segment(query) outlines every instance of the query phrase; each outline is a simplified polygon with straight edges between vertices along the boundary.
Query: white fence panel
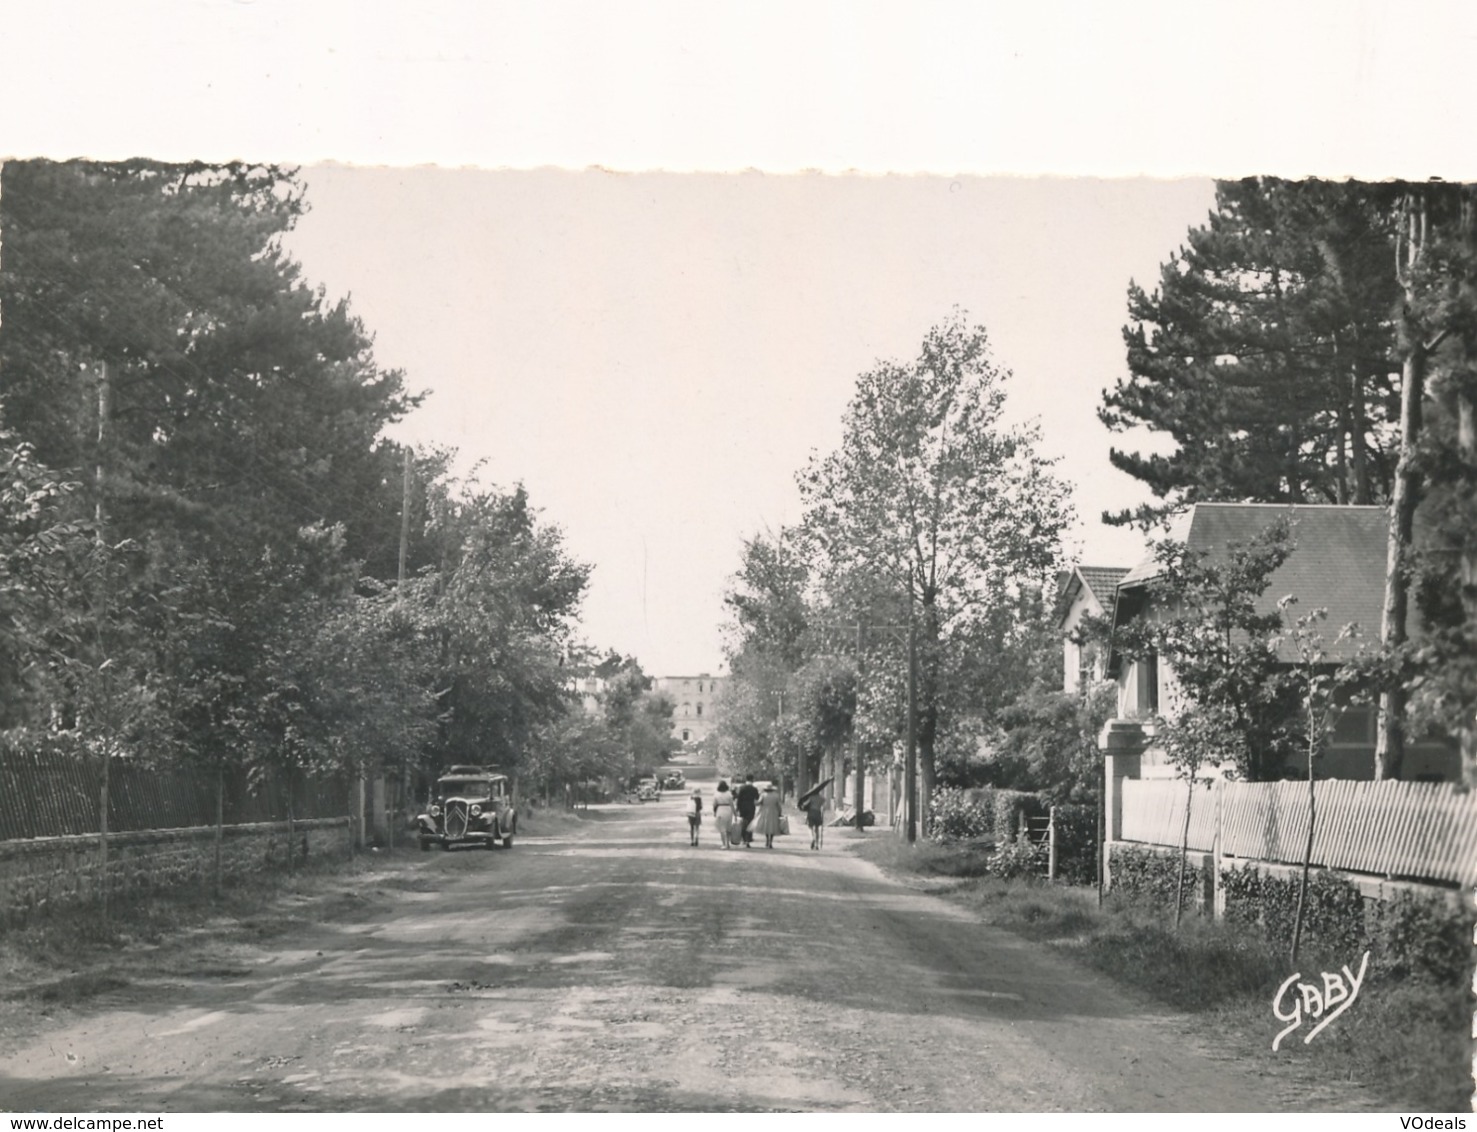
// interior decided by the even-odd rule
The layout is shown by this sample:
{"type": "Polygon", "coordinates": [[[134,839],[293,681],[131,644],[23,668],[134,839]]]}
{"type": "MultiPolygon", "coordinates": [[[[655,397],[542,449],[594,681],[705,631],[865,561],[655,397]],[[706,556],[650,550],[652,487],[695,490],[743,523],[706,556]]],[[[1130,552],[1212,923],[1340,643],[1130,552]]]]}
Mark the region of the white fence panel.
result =
{"type": "Polygon", "coordinates": [[[1190,823],[1188,848],[1207,851],[1214,847],[1216,798],[1207,783],[1197,783],[1192,804],[1184,781],[1172,779],[1137,780],[1129,779],[1122,782],[1123,803],[1121,836],[1124,840],[1179,847],[1183,833],[1186,805],[1190,804],[1190,823]]]}

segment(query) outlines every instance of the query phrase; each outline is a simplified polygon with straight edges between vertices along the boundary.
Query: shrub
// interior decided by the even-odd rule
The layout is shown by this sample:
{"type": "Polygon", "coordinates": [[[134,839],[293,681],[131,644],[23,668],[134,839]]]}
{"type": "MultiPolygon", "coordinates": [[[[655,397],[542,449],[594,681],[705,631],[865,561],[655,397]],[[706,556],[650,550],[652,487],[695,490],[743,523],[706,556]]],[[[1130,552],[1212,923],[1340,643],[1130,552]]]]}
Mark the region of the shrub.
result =
{"type": "MultiPolygon", "coordinates": [[[[1178,853],[1160,853],[1136,847],[1114,846],[1111,861],[1114,892],[1145,899],[1173,910],[1180,865],[1178,853]]],[[[1205,872],[1192,864],[1186,867],[1182,906],[1193,909],[1197,904],[1197,894],[1204,892],[1205,872]]]]}
{"type": "Polygon", "coordinates": [[[974,839],[989,835],[992,831],[991,816],[988,809],[971,795],[979,793],[953,788],[935,790],[931,803],[930,811],[931,817],[930,836],[932,840],[943,842],[974,839]]]}
{"type": "MultiPolygon", "coordinates": [[[[1409,977],[1429,980],[1443,986],[1464,985],[1469,973],[1473,919],[1471,911],[1457,912],[1440,901],[1403,892],[1391,900],[1366,902],[1354,884],[1327,873],[1317,872],[1310,876],[1303,937],[1310,947],[1351,958],[1368,949],[1381,978],[1401,979],[1409,977]]],[[[1290,944],[1299,884],[1297,877],[1278,878],[1248,867],[1228,869],[1223,874],[1228,920],[1262,926],[1274,947],[1290,944]]]]}
{"type": "Polygon", "coordinates": [[[989,839],[1001,842],[1014,840],[1025,832],[1029,816],[1045,816],[1049,807],[1039,794],[986,787],[979,789],[942,788],[935,790],[930,805],[931,837],[938,841],[989,839]]]}
{"type": "Polygon", "coordinates": [[[1470,979],[1474,914],[1467,906],[1458,912],[1441,902],[1402,893],[1393,900],[1379,902],[1369,919],[1369,936],[1375,956],[1383,973],[1392,977],[1426,980],[1447,988],[1468,985],[1470,979]]]}
{"type": "Polygon", "coordinates": [[[1044,844],[1022,840],[999,844],[989,857],[986,864],[987,874],[1004,879],[1045,876],[1048,863],[1048,847],[1044,844]]]}
{"type": "Polygon", "coordinates": [[[1097,819],[1096,806],[1088,804],[1066,804],[1055,807],[1055,831],[1057,850],[1057,878],[1074,884],[1091,884],[1097,880],[1097,819]]]}
{"type": "MultiPolygon", "coordinates": [[[[1274,946],[1290,945],[1300,882],[1297,877],[1281,878],[1263,874],[1252,866],[1226,869],[1221,877],[1226,893],[1226,917],[1238,923],[1261,926],[1274,946]]],[[[1338,954],[1354,955],[1366,947],[1363,899],[1355,885],[1321,871],[1310,876],[1303,928],[1303,939],[1306,945],[1338,954]]]]}

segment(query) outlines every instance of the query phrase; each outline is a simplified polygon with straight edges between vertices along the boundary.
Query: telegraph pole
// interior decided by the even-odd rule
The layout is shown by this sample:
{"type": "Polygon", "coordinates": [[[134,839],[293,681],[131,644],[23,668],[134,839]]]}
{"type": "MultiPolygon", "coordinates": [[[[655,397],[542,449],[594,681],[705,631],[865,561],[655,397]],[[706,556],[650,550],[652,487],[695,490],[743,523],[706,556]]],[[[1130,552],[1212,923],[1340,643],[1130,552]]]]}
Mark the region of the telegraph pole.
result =
{"type": "MultiPolygon", "coordinates": [[[[865,782],[863,770],[863,758],[859,732],[856,726],[856,713],[854,709],[852,730],[853,738],[853,768],[855,776],[854,794],[856,830],[859,835],[864,832],[863,816],[865,797],[865,782]]],[[[862,660],[862,625],[859,619],[856,626],[856,651],[857,691],[860,691],[860,675],[862,660]]]]}
{"type": "MultiPolygon", "coordinates": [[[[402,509],[399,540],[396,597],[398,603],[403,597],[403,588],[406,576],[409,530],[409,515],[412,481],[412,449],[406,445],[403,456],[402,509]]],[[[401,756],[401,799],[407,799],[411,796],[410,770],[409,763],[401,756]]],[[[388,822],[389,847],[393,850],[395,843],[395,819],[393,802],[388,822]]]]}
{"type": "Polygon", "coordinates": [[[402,504],[399,545],[397,583],[397,598],[405,581],[408,550],[409,522],[409,512],[411,497],[412,471],[412,455],[410,447],[405,447],[404,454],[402,504]]]}
{"type": "Polygon", "coordinates": [[[905,837],[909,844],[915,843],[917,838],[916,790],[917,774],[916,707],[916,633],[911,595],[909,605],[908,638],[909,654],[907,724],[907,747],[905,767],[905,837]]]}
{"type": "Polygon", "coordinates": [[[107,562],[105,526],[107,514],[104,500],[107,433],[111,410],[111,389],[108,362],[99,365],[97,401],[98,412],[95,517],[95,536],[99,565],[104,568],[97,581],[96,620],[98,679],[96,691],[100,698],[97,722],[101,732],[102,763],[99,802],[99,874],[102,916],[105,923],[108,918],[108,835],[110,772],[113,720],[106,652],[105,633],[109,581],[105,569],[107,562]]]}

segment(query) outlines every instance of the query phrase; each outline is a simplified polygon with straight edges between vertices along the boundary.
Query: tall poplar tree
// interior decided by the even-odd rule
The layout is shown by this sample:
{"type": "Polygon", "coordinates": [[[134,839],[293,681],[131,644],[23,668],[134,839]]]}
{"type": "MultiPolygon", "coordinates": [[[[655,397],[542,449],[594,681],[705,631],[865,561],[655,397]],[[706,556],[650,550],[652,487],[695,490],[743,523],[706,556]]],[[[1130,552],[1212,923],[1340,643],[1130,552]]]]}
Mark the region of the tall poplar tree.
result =
{"type": "Polygon", "coordinates": [[[945,682],[953,654],[969,640],[969,628],[995,606],[1014,603],[1024,587],[1047,585],[1059,558],[1060,539],[1071,513],[1066,489],[1038,449],[1039,431],[1035,426],[1008,426],[1003,418],[1009,373],[992,359],[987,331],[958,311],[926,333],[917,357],[907,362],[883,361],[858,377],[856,391],[844,415],[842,443],[833,454],[815,457],[800,479],[806,527],[817,553],[817,573],[823,585],[835,578],[853,590],[860,578],[891,594],[912,621],[918,642],[917,740],[923,812],[935,782],[935,754],[948,691],[945,682]]]}

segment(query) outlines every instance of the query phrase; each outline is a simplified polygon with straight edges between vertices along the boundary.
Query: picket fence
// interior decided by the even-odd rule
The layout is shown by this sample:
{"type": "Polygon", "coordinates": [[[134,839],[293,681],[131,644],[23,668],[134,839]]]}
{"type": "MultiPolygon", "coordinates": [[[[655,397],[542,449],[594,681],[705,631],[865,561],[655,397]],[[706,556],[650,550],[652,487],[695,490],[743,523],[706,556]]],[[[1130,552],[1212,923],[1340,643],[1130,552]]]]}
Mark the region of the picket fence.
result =
{"type": "MultiPolygon", "coordinates": [[[[1312,852],[1313,866],[1398,878],[1468,885],[1477,883],[1477,792],[1461,792],[1454,784],[1389,781],[1322,780],[1316,783],[1316,816],[1312,852]]],[[[1222,856],[1294,864],[1303,862],[1308,832],[1308,787],[1306,782],[1249,783],[1220,781],[1195,785],[1192,802],[1183,780],[1123,780],[1121,836],[1122,840],[1177,847],[1181,844],[1187,803],[1190,807],[1189,849],[1214,851],[1218,827],[1222,856]]]]}

